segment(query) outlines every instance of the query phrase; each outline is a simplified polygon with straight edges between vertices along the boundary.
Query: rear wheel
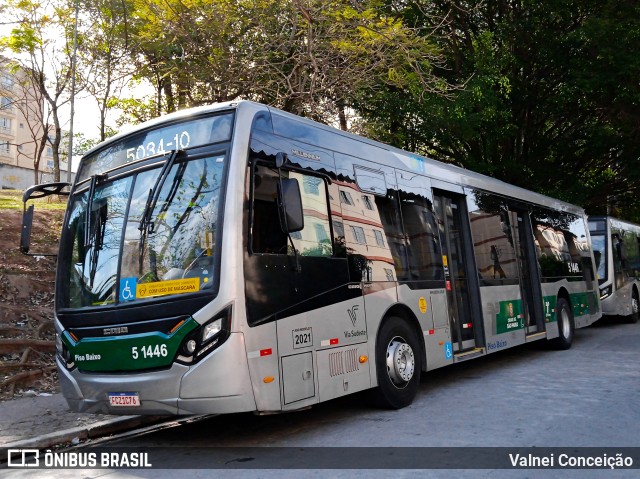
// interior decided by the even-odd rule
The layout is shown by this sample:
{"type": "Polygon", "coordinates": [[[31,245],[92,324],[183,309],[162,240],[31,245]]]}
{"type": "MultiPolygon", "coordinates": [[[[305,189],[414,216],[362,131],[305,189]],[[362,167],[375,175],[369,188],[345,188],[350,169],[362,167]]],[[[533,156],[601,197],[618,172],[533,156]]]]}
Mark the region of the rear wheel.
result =
{"type": "Polygon", "coordinates": [[[574,332],[574,319],[569,302],[565,299],[560,297],[557,301],[556,308],[556,315],[559,332],[559,337],[553,339],[550,342],[553,347],[560,350],[565,350],[570,348],[573,340],[574,332]]]}
{"type": "Polygon", "coordinates": [[[374,401],[381,407],[399,409],[411,404],[415,397],[419,388],[421,369],[420,357],[421,359],[420,345],[414,329],[405,321],[397,317],[390,317],[383,324],[379,332],[376,343],[376,363],[378,386],[373,392],[374,401]]]}
{"type": "Polygon", "coordinates": [[[628,319],[630,323],[637,323],[640,318],[639,305],[639,299],[637,290],[634,289],[632,295],[632,299],[631,306],[632,312],[628,319]]]}

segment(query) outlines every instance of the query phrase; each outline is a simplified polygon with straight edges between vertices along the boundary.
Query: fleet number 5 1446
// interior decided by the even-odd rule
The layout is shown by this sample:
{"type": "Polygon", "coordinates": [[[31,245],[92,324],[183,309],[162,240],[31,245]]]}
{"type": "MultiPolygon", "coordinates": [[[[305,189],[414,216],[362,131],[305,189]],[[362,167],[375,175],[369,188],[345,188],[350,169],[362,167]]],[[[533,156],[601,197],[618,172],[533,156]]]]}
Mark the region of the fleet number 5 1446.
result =
{"type": "Polygon", "coordinates": [[[166,357],[168,354],[166,343],[161,345],[148,345],[139,347],[135,346],[131,348],[131,353],[134,360],[141,358],[146,359],[158,357],[166,357]]]}

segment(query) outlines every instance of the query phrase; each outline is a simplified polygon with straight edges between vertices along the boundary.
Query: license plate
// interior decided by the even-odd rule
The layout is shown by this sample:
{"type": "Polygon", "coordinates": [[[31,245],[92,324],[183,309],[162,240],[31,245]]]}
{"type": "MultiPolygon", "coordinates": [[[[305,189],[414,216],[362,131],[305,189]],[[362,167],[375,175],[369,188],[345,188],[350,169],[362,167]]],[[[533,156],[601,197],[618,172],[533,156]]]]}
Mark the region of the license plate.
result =
{"type": "Polygon", "coordinates": [[[110,393],[108,394],[110,405],[114,407],[136,407],[140,406],[139,394],[136,392],[118,392],[116,393],[110,393]]]}

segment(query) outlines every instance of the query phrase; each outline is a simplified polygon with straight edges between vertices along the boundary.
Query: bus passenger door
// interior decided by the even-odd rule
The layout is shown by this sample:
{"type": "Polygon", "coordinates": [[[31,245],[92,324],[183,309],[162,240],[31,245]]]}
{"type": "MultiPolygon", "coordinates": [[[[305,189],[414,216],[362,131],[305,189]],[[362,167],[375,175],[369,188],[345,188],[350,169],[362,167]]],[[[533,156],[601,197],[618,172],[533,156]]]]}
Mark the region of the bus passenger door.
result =
{"type": "Polygon", "coordinates": [[[453,349],[453,353],[471,352],[483,344],[483,337],[478,284],[474,259],[472,251],[469,224],[468,225],[464,196],[436,191],[434,195],[434,203],[438,218],[445,277],[453,349]]]}
{"type": "Polygon", "coordinates": [[[526,210],[511,210],[509,215],[511,226],[514,230],[515,247],[519,268],[523,319],[527,336],[544,332],[544,320],[543,301],[537,260],[530,218],[526,210]]]}

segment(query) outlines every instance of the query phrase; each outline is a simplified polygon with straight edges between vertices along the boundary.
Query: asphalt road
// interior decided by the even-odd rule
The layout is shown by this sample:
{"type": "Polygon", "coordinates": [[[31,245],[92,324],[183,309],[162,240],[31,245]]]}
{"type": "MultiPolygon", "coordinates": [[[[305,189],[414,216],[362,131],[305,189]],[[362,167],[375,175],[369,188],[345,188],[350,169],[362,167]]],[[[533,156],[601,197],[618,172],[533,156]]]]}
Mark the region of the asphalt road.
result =
{"type": "MultiPolygon", "coordinates": [[[[567,351],[548,350],[535,343],[465,362],[424,375],[418,397],[410,407],[397,411],[378,410],[368,406],[366,394],[355,395],[319,405],[310,410],[271,416],[244,414],[221,416],[119,442],[114,445],[142,451],[150,447],[171,447],[165,453],[153,455],[153,466],[162,468],[176,466],[190,469],[188,477],[352,477],[378,477],[392,475],[396,477],[560,477],[600,478],[605,477],[640,477],[640,470],[446,470],[412,470],[412,454],[429,454],[425,449],[389,449],[406,448],[445,447],[455,467],[456,457],[473,462],[478,455],[479,465],[489,450],[463,449],[467,447],[551,447],[564,448],[587,447],[640,447],[640,324],[628,324],[616,319],[606,318],[589,328],[578,330],[572,348],[567,351]],[[362,465],[363,455],[378,465],[386,454],[393,469],[371,470],[347,469],[362,465]],[[309,448],[326,447],[320,462],[309,448]],[[337,463],[346,469],[319,470],[323,460],[334,468],[337,463]],[[277,447],[266,456],[250,448],[277,447]],[[240,469],[210,471],[205,468],[221,466],[240,469]],[[222,446],[242,449],[213,449],[222,446]]],[[[55,477],[147,477],[155,479],[185,475],[185,471],[155,470],[118,471],[101,469],[77,475],[78,471],[56,471],[55,477]]],[[[505,454],[505,450],[496,450],[495,454],[505,454]]]]}

